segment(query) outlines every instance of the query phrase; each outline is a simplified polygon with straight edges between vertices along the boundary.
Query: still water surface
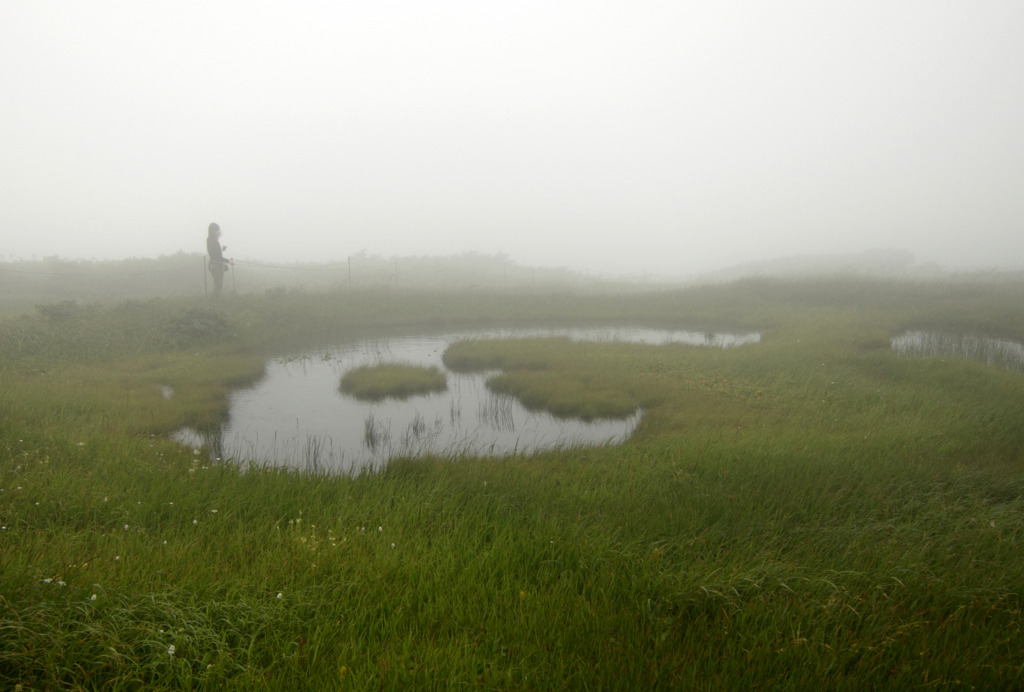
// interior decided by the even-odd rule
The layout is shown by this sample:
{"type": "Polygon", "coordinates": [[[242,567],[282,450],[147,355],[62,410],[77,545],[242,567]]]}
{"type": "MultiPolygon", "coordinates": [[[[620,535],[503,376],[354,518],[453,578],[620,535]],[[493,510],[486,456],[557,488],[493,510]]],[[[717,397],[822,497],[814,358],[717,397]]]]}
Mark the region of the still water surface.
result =
{"type": "Polygon", "coordinates": [[[490,456],[532,452],[557,447],[590,446],[621,442],[640,424],[641,410],[626,419],[604,419],[587,422],[526,410],[516,399],[491,393],[484,384],[491,373],[458,374],[446,370],[441,359],[447,346],[460,339],[559,336],[581,341],[623,341],[653,344],[681,344],[727,348],[760,342],[759,333],[734,334],[646,329],[603,328],[599,329],[567,329],[495,330],[364,340],[317,351],[272,359],[259,383],[231,394],[229,420],[216,432],[204,435],[190,430],[180,431],[176,439],[193,446],[205,445],[214,457],[311,470],[346,473],[368,468],[380,468],[389,458],[429,454],[490,456]],[[447,374],[448,391],[401,400],[362,401],[338,391],[340,379],[350,368],[397,363],[436,367],[447,374]]]}
{"type": "Polygon", "coordinates": [[[915,356],[947,356],[974,360],[1018,372],[1024,372],[1024,345],[1012,340],[965,335],[919,331],[909,331],[892,338],[891,343],[893,350],[902,355],[915,356]]]}

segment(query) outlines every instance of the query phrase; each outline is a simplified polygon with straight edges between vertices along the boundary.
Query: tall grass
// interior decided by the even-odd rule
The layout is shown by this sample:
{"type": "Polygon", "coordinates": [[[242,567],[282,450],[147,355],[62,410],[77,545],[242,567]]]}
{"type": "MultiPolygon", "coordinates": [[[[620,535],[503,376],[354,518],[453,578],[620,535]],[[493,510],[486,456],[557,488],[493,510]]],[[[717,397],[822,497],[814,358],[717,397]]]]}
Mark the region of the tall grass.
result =
{"type": "Polygon", "coordinates": [[[1021,375],[958,359],[905,359],[889,351],[887,338],[901,328],[939,326],[1019,337],[1024,285],[934,285],[758,281],[638,296],[464,294],[250,297],[207,308],[174,301],[94,309],[87,323],[41,315],[0,323],[0,681],[24,689],[395,689],[412,687],[535,688],[1013,688],[1021,685],[1024,502],[1021,375]],[[685,328],[723,325],[764,330],[762,344],[732,349],[536,341],[486,345],[486,352],[527,395],[548,396],[555,381],[571,403],[601,391],[644,407],[644,420],[633,440],[616,448],[570,449],[487,461],[463,456],[392,461],[383,471],[346,477],[211,462],[203,451],[183,448],[165,437],[179,425],[218,424],[231,384],[261,376],[262,354],[278,345],[324,341],[348,333],[468,324],[490,315],[491,323],[631,321],[685,328]],[[191,309],[213,310],[225,330],[162,343],[160,318],[191,309]]]}

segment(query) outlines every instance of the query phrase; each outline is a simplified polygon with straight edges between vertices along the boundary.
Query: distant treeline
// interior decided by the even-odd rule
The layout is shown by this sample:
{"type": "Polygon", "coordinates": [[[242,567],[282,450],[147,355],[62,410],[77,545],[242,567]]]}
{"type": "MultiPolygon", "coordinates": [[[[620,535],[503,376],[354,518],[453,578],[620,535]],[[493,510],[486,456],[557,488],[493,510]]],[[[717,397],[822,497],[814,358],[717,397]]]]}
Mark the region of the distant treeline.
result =
{"type": "MultiPolygon", "coordinates": [[[[470,289],[474,288],[527,287],[593,288],[610,282],[563,269],[530,268],[515,264],[503,255],[464,254],[444,257],[416,257],[386,258],[360,253],[339,262],[278,264],[238,259],[225,278],[225,294],[247,294],[278,290],[318,291],[392,287],[400,289],[431,288],[470,289]]],[[[71,300],[88,303],[159,297],[206,297],[212,286],[204,254],[181,252],[156,258],[135,258],[108,261],[67,259],[48,257],[41,260],[0,262],[0,313],[17,312],[34,306],[71,300]]]]}

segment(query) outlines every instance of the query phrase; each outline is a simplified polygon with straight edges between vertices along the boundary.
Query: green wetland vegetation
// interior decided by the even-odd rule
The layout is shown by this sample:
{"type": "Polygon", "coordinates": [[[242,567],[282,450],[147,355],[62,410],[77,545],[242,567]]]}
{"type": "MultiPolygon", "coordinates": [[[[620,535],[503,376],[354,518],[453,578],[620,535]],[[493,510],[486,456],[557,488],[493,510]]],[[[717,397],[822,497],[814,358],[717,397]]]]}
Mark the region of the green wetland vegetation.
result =
{"type": "Polygon", "coordinates": [[[437,367],[424,367],[395,363],[387,363],[382,365],[358,367],[348,371],[342,376],[339,387],[341,391],[363,400],[378,401],[388,398],[405,399],[412,396],[444,391],[447,386],[446,376],[437,367]]]}
{"type": "Polygon", "coordinates": [[[431,688],[554,689],[1004,689],[1022,687],[1024,639],[1024,374],[957,357],[908,357],[891,349],[892,338],[909,330],[1024,340],[1024,280],[970,277],[930,282],[855,279],[762,280],[642,291],[360,289],[235,295],[213,303],[192,296],[84,304],[62,300],[0,320],[0,686],[6,689],[384,689],[431,688]],[[500,369],[492,386],[559,415],[600,416],[643,409],[638,431],[623,445],[484,459],[463,456],[394,460],[381,472],[344,476],[247,467],[172,442],[175,429],[219,426],[232,388],[259,380],[268,355],[354,336],[460,327],[573,324],[759,331],[761,343],[730,349],[538,339],[460,344],[445,356],[449,367],[500,369]]]}

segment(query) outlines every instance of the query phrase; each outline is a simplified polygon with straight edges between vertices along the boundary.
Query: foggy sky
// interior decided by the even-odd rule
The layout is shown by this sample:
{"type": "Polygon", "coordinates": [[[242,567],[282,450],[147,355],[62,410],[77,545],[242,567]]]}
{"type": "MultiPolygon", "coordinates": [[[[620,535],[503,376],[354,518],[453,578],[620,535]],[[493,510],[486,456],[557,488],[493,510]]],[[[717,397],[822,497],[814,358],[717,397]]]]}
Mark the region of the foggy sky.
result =
{"type": "Polygon", "coordinates": [[[266,262],[340,260],[359,252],[388,256],[504,253],[517,263],[603,273],[680,275],[781,256],[900,248],[947,267],[1024,267],[1024,4],[1018,0],[688,1],[381,0],[373,2],[177,2],[11,0],[0,7],[0,259],[50,257],[106,259],[204,251],[206,226],[218,221],[230,256],[266,262]]]}

